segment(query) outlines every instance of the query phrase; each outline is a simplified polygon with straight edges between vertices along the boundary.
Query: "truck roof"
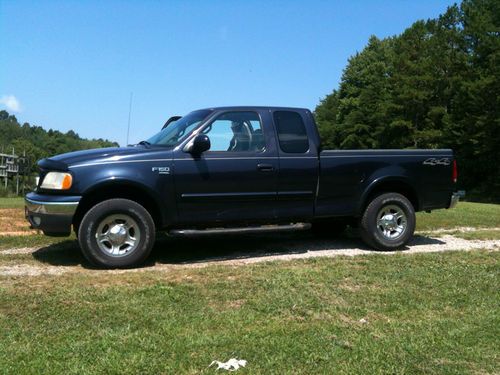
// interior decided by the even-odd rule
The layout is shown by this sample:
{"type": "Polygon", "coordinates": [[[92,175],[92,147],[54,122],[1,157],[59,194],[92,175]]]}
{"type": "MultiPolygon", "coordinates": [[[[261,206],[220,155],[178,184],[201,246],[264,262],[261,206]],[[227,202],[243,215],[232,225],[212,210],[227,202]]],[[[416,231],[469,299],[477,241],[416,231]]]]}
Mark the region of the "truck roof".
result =
{"type": "Polygon", "coordinates": [[[203,108],[206,110],[260,110],[290,110],[295,111],[299,110],[304,111],[310,111],[310,110],[306,108],[290,107],[268,106],[224,106],[220,107],[213,107],[203,108]]]}

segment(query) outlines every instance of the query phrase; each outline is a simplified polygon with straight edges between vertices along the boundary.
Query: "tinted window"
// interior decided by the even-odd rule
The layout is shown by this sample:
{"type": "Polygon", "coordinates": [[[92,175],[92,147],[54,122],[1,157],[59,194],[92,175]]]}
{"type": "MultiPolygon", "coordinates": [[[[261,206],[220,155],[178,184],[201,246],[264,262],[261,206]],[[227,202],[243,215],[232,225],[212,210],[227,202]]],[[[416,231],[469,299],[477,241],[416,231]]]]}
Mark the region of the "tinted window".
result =
{"type": "Polygon", "coordinates": [[[222,114],[218,117],[202,131],[208,136],[211,142],[210,151],[230,151],[234,152],[249,151],[262,151],[265,146],[261,124],[257,113],[253,112],[230,112],[222,114]]]}
{"type": "Polygon", "coordinates": [[[299,113],[291,111],[277,111],[273,113],[274,118],[274,122],[277,130],[280,147],[283,152],[288,153],[304,153],[308,151],[309,147],[309,141],[307,135],[305,126],[301,116],[299,113]]]}
{"type": "Polygon", "coordinates": [[[212,111],[210,110],[199,110],[192,112],[178,120],[169,124],[169,126],[165,127],[157,134],[147,140],[151,144],[155,145],[174,146],[178,144],[188,137],[191,133],[212,111]]]}

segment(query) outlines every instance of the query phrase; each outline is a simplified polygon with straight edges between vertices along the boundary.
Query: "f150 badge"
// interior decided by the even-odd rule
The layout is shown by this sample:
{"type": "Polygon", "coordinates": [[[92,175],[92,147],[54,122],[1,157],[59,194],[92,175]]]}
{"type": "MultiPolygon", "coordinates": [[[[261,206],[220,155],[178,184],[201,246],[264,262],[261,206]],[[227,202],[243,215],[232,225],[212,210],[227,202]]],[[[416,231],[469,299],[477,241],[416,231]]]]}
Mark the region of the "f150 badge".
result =
{"type": "Polygon", "coordinates": [[[440,158],[442,159],[434,158],[428,158],[422,163],[425,165],[429,165],[433,166],[440,165],[450,165],[451,163],[450,159],[448,158],[440,158]]]}
{"type": "Polygon", "coordinates": [[[170,174],[170,168],[168,167],[152,167],[152,172],[157,172],[159,174],[170,174]]]}

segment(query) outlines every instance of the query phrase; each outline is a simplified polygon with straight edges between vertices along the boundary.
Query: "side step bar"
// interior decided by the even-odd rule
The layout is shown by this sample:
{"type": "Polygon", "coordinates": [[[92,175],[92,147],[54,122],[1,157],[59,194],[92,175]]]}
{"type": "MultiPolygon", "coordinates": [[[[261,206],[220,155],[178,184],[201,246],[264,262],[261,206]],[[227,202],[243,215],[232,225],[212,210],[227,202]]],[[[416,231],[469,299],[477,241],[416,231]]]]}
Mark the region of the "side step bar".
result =
{"type": "Polygon", "coordinates": [[[272,225],[248,227],[227,228],[223,228],[193,229],[173,229],[167,232],[169,235],[179,237],[211,235],[234,234],[248,234],[272,232],[287,232],[310,229],[311,225],[310,223],[294,223],[296,224],[280,225],[272,225]]]}

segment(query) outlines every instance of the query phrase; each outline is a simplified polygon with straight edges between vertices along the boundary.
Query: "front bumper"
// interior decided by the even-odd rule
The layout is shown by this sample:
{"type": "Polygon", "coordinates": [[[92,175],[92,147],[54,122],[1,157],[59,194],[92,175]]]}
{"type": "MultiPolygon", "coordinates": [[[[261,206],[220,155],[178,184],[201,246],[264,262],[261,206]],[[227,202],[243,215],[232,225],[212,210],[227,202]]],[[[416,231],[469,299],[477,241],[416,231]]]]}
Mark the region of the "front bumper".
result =
{"type": "Polygon", "coordinates": [[[453,193],[451,197],[449,207],[447,208],[452,208],[456,207],[457,203],[458,203],[460,198],[464,198],[465,196],[465,191],[459,191],[454,193],[453,193]]]}
{"type": "Polygon", "coordinates": [[[68,196],[44,195],[33,193],[28,193],[25,198],[25,215],[30,224],[31,228],[42,230],[46,235],[53,236],[68,236],[71,232],[72,221],[80,200],[81,196],[68,196]]]}

